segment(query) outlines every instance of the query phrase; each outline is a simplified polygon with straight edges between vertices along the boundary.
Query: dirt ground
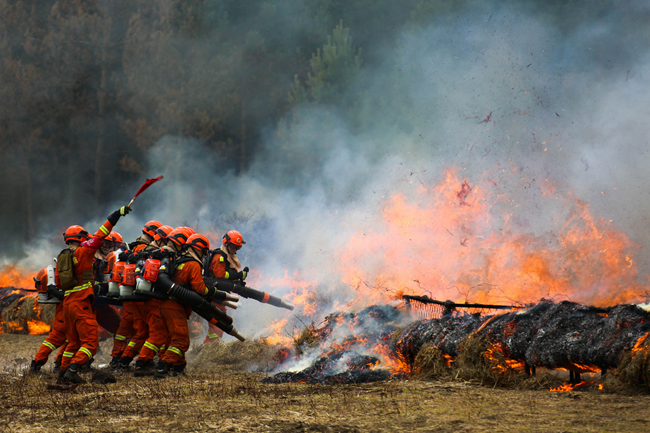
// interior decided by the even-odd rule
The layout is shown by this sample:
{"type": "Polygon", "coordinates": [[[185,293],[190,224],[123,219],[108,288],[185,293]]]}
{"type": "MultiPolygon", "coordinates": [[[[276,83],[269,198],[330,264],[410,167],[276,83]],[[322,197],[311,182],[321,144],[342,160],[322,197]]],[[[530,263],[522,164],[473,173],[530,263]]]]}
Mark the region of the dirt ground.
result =
{"type": "MultiPolygon", "coordinates": [[[[38,376],[22,374],[45,336],[0,335],[0,421],[7,432],[73,431],[78,432],[207,432],[377,432],[390,431],[457,432],[461,431],[482,432],[645,432],[650,431],[650,395],[626,396],[595,391],[579,392],[524,391],[486,388],[472,382],[404,380],[358,385],[339,385],[263,384],[259,381],[265,374],[244,372],[250,365],[251,353],[238,348],[239,343],[211,347],[197,346],[188,353],[191,368],[185,376],[156,381],[150,378],[135,378],[130,374],[117,375],[116,384],[84,384],[70,390],[54,390],[47,387],[54,383],[54,376],[48,373],[38,376]],[[225,350],[234,355],[224,358],[225,350]]],[[[97,365],[105,364],[112,341],[101,343],[97,365]]],[[[259,358],[270,355],[258,347],[248,346],[258,351],[255,356],[259,358]]],[[[48,372],[52,369],[49,362],[43,369],[48,372]]]]}

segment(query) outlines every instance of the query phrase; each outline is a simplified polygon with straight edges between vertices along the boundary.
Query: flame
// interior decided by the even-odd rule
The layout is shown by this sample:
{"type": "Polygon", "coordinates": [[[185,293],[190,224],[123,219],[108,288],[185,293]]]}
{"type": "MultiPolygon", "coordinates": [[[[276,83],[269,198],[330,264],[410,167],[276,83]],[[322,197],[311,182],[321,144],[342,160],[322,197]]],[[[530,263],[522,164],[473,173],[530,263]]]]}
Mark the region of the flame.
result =
{"type": "MultiPolygon", "coordinates": [[[[565,383],[558,387],[554,388],[550,388],[550,392],[561,392],[576,391],[583,390],[587,389],[596,382],[590,381],[581,381],[580,383],[574,384],[565,383]]],[[[602,384],[599,384],[597,389],[602,390],[602,384]]]]}
{"type": "Polygon", "coordinates": [[[25,268],[23,268],[13,264],[9,264],[0,269],[0,287],[13,287],[26,289],[34,287],[34,281],[32,277],[36,274],[36,271],[25,268]]]}
{"type": "Polygon", "coordinates": [[[50,325],[41,321],[34,320],[30,320],[27,322],[28,328],[28,333],[32,335],[37,335],[48,334],[50,331],[50,325]]]}
{"type": "Polygon", "coordinates": [[[8,307],[0,317],[0,334],[5,333],[15,333],[39,335],[50,333],[50,324],[44,322],[41,316],[42,311],[40,306],[36,300],[36,296],[31,294],[27,295],[22,289],[17,289],[9,290],[5,288],[0,288],[0,300],[5,300],[9,297],[14,297],[9,300],[8,307]],[[19,297],[15,297],[15,295],[23,295],[19,297]]]}
{"type": "Polygon", "coordinates": [[[650,334],[650,332],[648,332],[643,335],[643,336],[639,338],[631,350],[632,354],[634,354],[640,351],[641,350],[643,345],[647,339],[650,334]]]}
{"type": "Polygon", "coordinates": [[[510,358],[506,356],[505,352],[502,347],[498,344],[490,344],[486,351],[484,356],[489,360],[493,361],[493,369],[499,373],[504,373],[509,370],[514,369],[523,369],[525,362],[516,360],[510,358]],[[505,362],[505,365],[502,363],[505,362]]]}
{"type": "Polygon", "coordinates": [[[378,344],[370,349],[370,352],[381,360],[381,363],[377,363],[373,368],[389,368],[391,372],[391,377],[397,375],[403,374],[404,375],[409,375],[413,372],[409,365],[393,355],[386,344],[378,344]]]}
{"type": "Polygon", "coordinates": [[[267,327],[265,331],[270,334],[262,339],[269,344],[275,345],[290,346],[294,340],[291,336],[284,334],[284,329],[288,322],[288,320],[286,317],[282,319],[275,320],[270,324],[267,327]]]}
{"type": "Polygon", "coordinates": [[[358,301],[366,305],[394,300],[402,293],[420,295],[425,292],[435,299],[493,303],[529,303],[544,298],[567,299],[599,306],[628,302],[643,297],[643,288],[637,282],[638,274],[633,254],[639,248],[609,222],[592,216],[590,206],[568,193],[560,195],[551,184],[544,183],[539,188],[539,208],[548,205],[550,213],[561,200],[562,206],[554,216],[554,226],[541,233],[534,233],[528,218],[534,217],[516,209],[519,205],[486,180],[473,185],[452,169],[447,171],[442,182],[429,188],[422,187],[416,198],[395,193],[384,205],[380,230],[356,230],[338,257],[344,282],[359,292],[358,301]]]}

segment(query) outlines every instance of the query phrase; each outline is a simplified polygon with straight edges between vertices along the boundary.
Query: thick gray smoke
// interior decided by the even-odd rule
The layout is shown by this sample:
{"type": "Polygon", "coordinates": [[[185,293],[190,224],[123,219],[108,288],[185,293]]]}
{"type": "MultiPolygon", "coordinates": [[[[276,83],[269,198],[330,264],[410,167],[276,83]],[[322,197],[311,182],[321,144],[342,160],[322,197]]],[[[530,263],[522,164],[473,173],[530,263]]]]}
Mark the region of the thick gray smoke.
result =
{"type": "MultiPolygon", "coordinates": [[[[134,205],[134,213],[121,221],[116,229],[131,241],[137,236],[144,222],[153,218],[171,226],[186,225],[217,236],[212,239],[218,242],[225,231],[233,228],[241,231],[248,243],[240,252],[243,264],[250,266],[258,288],[282,297],[291,289],[264,284],[299,270],[301,278],[315,282],[320,292],[334,303],[354,298],[354,291],[343,284],[334,259],[354,233],[380,230],[381,211],[392,194],[416,195],[418,186],[440,183],[444,169],[455,167],[473,184],[487,177],[512,199],[512,210],[523,231],[539,236],[555,229],[557,212],[562,212],[562,203],[550,206],[536,195],[542,182],[552,183],[561,192],[569,191],[592,206],[595,215],[611,221],[642,247],[637,258],[642,276],[650,272],[645,210],[650,206],[647,184],[649,107],[646,100],[650,83],[648,53],[641,54],[632,30],[621,44],[620,20],[614,15],[567,32],[542,22],[537,15],[497,10],[446,16],[421,28],[403,29],[379,66],[364,70],[354,87],[360,115],[354,128],[341,110],[311,103],[296,110],[300,113],[287,119],[289,134],[268,134],[265,149],[254,156],[249,172],[236,176],[234,171],[216,171],[217,163],[207,158],[200,143],[181,137],[165,137],[149,153],[149,177],[164,175],[165,179],[143,194],[134,205]]],[[[253,301],[244,301],[233,317],[245,335],[257,335],[271,321],[291,314],[253,301]]],[[[89,231],[103,222],[99,219],[85,223],[89,231]]],[[[31,265],[35,255],[22,262],[31,265]]],[[[49,248],[53,255],[61,246],[49,248]]]]}

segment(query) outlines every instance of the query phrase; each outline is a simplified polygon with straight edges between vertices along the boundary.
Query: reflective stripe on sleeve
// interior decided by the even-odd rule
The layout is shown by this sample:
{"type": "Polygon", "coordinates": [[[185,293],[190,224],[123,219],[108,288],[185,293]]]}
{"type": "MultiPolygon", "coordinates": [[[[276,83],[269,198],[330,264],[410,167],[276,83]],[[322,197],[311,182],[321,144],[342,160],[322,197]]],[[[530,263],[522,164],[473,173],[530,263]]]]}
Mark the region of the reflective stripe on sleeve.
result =
{"type": "Polygon", "coordinates": [[[70,294],[84,290],[93,286],[93,282],[89,282],[79,286],[78,286],[72,289],[65,291],[64,296],[68,296],[70,294]]]}

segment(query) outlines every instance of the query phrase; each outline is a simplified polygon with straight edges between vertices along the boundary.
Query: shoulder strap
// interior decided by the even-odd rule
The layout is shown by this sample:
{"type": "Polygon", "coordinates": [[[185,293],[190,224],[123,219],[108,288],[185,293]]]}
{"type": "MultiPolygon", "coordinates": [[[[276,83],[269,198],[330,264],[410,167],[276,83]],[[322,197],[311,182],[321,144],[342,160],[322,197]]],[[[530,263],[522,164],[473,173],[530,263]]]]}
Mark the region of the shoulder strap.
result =
{"type": "Polygon", "coordinates": [[[178,266],[188,262],[195,261],[200,264],[203,265],[200,261],[193,257],[188,254],[187,255],[183,255],[179,257],[175,260],[175,267],[179,267],[178,266]]]}

